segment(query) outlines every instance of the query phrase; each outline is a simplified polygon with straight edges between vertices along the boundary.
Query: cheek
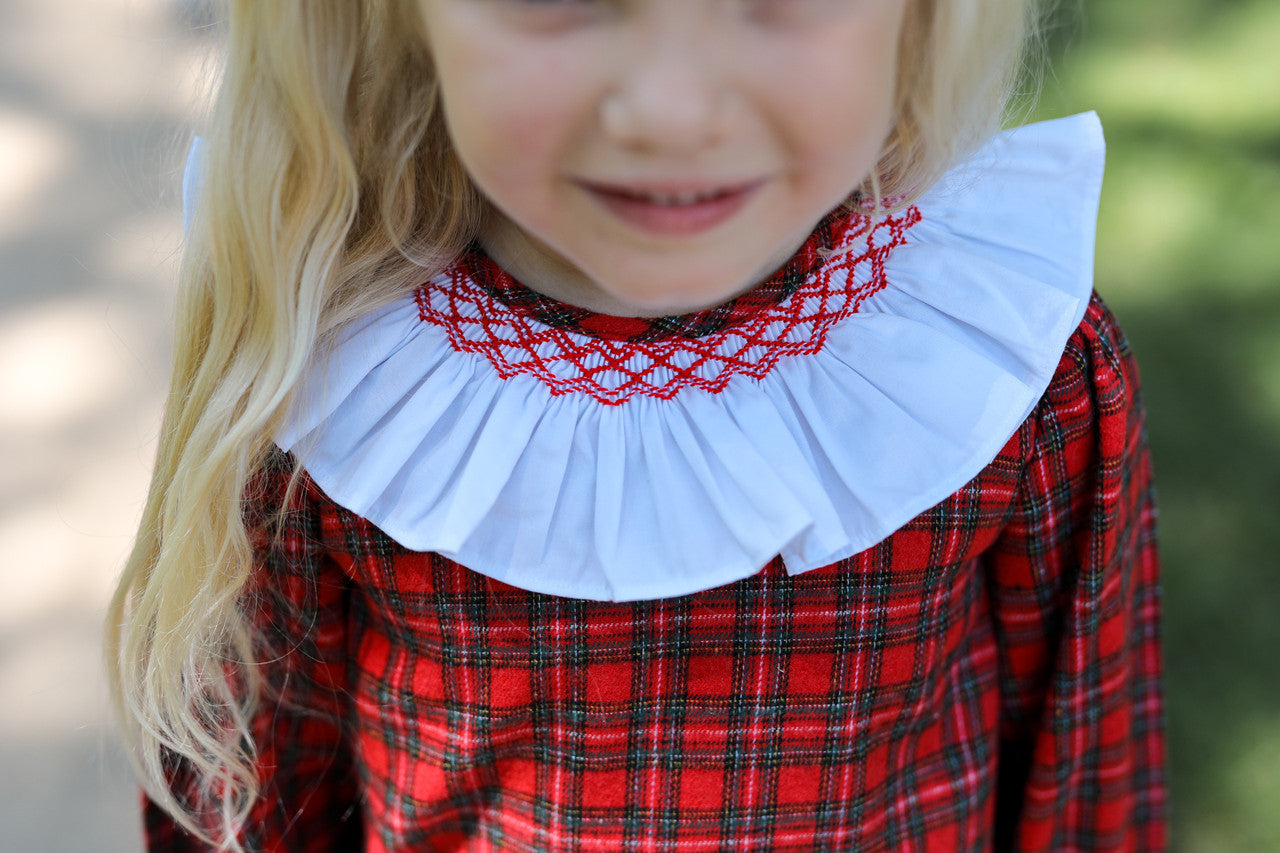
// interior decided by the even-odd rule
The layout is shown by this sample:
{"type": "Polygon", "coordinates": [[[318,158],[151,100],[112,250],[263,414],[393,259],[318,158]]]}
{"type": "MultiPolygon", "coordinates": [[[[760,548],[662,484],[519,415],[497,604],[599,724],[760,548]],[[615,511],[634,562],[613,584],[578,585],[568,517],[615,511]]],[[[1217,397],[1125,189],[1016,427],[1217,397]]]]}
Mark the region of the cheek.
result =
{"type": "Polygon", "coordinates": [[[484,192],[501,205],[515,195],[523,195],[547,187],[568,160],[573,147],[574,127],[580,122],[573,92],[563,85],[564,72],[555,58],[540,62],[526,62],[500,73],[492,67],[476,68],[451,80],[442,78],[445,113],[450,135],[461,162],[484,192]]]}
{"type": "Polygon", "coordinates": [[[844,198],[864,181],[878,160],[892,125],[892,93],[884,95],[877,91],[863,93],[835,90],[822,99],[813,99],[804,115],[791,123],[790,146],[797,165],[796,175],[806,181],[814,191],[829,193],[833,204],[844,198]]]}
{"type": "Polygon", "coordinates": [[[872,166],[890,130],[893,117],[895,74],[895,51],[860,32],[830,34],[806,53],[788,45],[788,56],[769,64],[773,69],[789,69],[760,81],[774,107],[772,123],[785,135],[788,146],[798,162],[826,172],[829,178],[863,164],[864,170],[852,178],[857,184],[872,166]]]}
{"type": "Polygon", "coordinates": [[[546,158],[540,149],[535,116],[525,116],[518,103],[506,103],[500,93],[495,96],[477,86],[466,86],[445,94],[445,113],[450,137],[456,154],[476,185],[488,196],[501,204],[513,195],[522,194],[536,178],[540,162],[546,158]],[[518,148],[513,152],[512,140],[519,140],[518,148]]]}

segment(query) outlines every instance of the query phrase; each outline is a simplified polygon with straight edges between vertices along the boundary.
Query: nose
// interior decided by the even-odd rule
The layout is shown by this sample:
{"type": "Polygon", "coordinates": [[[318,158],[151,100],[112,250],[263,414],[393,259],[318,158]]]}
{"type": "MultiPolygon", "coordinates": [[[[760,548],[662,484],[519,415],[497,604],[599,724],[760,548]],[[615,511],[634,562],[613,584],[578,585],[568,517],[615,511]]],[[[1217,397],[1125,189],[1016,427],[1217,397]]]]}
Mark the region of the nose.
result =
{"type": "Polygon", "coordinates": [[[729,128],[731,107],[731,88],[723,59],[710,40],[698,45],[688,32],[676,33],[669,31],[635,43],[628,58],[620,62],[614,86],[604,94],[600,106],[601,121],[606,133],[623,146],[674,153],[700,150],[721,142],[729,128]]]}

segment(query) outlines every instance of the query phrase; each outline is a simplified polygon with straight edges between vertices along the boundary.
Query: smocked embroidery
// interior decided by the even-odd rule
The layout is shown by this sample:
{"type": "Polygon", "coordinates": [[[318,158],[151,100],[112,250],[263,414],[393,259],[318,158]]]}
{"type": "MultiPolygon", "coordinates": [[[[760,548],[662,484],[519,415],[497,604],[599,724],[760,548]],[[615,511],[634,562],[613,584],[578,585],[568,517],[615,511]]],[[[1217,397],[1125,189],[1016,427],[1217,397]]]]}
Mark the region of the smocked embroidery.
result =
{"type": "MultiPolygon", "coordinates": [[[[907,232],[922,219],[917,207],[874,220],[862,212],[848,217],[835,245],[842,246],[861,240],[860,248],[836,254],[786,298],[699,337],[662,337],[643,333],[628,340],[582,334],[574,328],[591,328],[591,316],[576,317],[570,327],[547,324],[545,312],[532,312],[519,301],[502,301],[470,275],[464,264],[456,264],[443,276],[419,288],[415,296],[421,320],[443,329],[455,351],[483,356],[503,380],[519,375],[534,377],[556,396],[581,392],[606,405],[620,405],[637,396],[666,400],[691,387],[717,395],[737,375],[763,379],[784,357],[814,354],[823,348],[828,331],[886,286],[885,264],[892,251],[905,242],[907,232]]],[[[619,318],[604,318],[598,326],[619,318]]]]}

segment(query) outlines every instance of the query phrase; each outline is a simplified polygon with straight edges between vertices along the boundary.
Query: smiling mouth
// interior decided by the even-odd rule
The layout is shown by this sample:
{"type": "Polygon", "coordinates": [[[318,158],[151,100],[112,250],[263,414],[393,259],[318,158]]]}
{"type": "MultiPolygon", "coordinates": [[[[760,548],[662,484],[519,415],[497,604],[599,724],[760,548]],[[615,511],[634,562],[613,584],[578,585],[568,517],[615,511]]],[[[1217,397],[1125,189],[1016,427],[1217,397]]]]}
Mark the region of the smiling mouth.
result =
{"type": "Polygon", "coordinates": [[[763,181],[705,187],[670,185],[637,186],[601,184],[583,181],[578,185],[609,213],[629,226],[653,236],[666,237],[689,237],[708,231],[729,220],[742,209],[762,185],[763,181]]]}

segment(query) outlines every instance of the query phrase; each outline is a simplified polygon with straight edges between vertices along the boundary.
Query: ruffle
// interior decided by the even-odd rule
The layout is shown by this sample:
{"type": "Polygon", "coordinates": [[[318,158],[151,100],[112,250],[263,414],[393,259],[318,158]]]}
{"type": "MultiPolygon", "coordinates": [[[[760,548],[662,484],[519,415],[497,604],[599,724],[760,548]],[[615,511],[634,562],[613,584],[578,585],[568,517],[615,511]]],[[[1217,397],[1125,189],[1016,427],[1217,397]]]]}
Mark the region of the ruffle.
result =
{"type": "MultiPolygon", "coordinates": [[[[489,577],[530,591],[595,600],[653,599],[691,593],[748,577],[779,554],[790,574],[821,567],[869,548],[979,474],[1032,411],[1056,370],[1063,347],[1084,313],[1091,292],[1095,220],[1103,167],[1103,140],[1096,116],[1088,114],[1004,132],[932,188],[916,205],[920,217],[880,263],[850,264],[846,256],[867,257],[866,245],[835,255],[822,270],[822,298],[854,299],[817,346],[778,354],[773,344],[749,347],[752,363],[772,359],[767,370],[740,370],[714,389],[691,384],[672,394],[642,393],[611,401],[525,370],[500,371],[490,354],[458,344],[457,331],[472,315],[454,313],[454,328],[439,319],[460,283],[457,267],[352,328],[327,360],[312,367],[278,440],[334,502],[364,517],[408,549],[437,552],[489,577]]],[[[566,347],[589,346],[590,337],[528,321],[527,328],[546,335],[535,342],[497,341],[508,354],[521,346],[551,358],[566,347]]],[[[502,331],[471,325],[473,334],[498,340],[502,331]]],[[[874,240],[875,230],[862,229],[854,240],[874,240]]],[[[779,306],[807,296],[804,286],[779,306]]]]}

